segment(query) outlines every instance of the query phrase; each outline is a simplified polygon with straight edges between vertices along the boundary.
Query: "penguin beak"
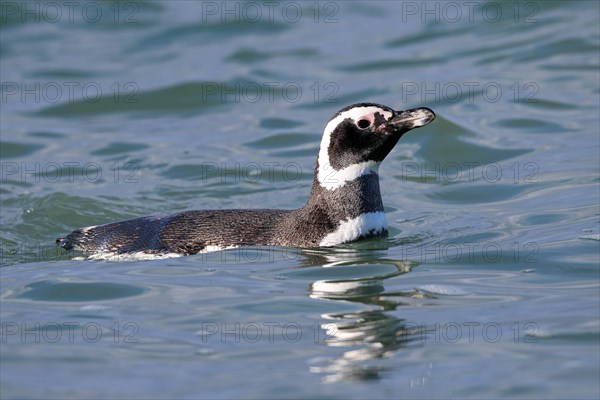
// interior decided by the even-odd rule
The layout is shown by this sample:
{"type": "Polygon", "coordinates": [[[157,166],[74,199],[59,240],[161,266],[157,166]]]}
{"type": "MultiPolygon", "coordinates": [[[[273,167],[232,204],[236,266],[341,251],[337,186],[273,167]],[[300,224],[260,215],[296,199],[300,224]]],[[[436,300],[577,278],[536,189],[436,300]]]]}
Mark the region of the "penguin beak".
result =
{"type": "Polygon", "coordinates": [[[397,130],[401,130],[405,132],[412,129],[421,127],[426,125],[433,121],[436,117],[435,113],[431,109],[423,107],[424,108],[418,108],[400,111],[389,121],[389,125],[393,126],[397,130]]]}

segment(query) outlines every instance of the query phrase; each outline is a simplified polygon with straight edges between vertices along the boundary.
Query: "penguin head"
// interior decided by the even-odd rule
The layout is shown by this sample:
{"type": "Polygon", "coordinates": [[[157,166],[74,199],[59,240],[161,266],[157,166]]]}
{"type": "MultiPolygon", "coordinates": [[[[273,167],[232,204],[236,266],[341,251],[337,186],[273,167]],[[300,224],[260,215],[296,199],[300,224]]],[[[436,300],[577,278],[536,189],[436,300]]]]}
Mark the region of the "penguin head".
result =
{"type": "Polygon", "coordinates": [[[319,184],[327,189],[335,189],[342,186],[346,182],[357,178],[362,175],[376,173],[379,165],[394,147],[403,134],[415,128],[425,126],[435,119],[435,115],[433,111],[427,108],[418,108],[402,111],[397,111],[389,107],[373,103],[359,103],[344,108],[335,114],[329,121],[325,128],[317,161],[318,165],[317,177],[319,184]]]}

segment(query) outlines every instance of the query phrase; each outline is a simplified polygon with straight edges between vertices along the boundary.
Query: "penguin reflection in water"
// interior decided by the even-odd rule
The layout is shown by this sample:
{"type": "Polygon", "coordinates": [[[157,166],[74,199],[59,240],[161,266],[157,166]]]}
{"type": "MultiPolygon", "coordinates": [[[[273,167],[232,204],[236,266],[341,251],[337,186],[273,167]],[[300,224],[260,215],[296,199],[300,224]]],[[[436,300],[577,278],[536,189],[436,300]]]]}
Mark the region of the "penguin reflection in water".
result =
{"type": "Polygon", "coordinates": [[[202,210],[186,211],[167,216],[152,216],[78,229],[63,238],[58,238],[55,243],[67,250],[80,250],[94,258],[107,258],[118,256],[142,259],[181,256],[243,246],[286,246],[308,248],[331,246],[377,236],[387,236],[387,225],[379,185],[378,167],[402,136],[412,129],[425,126],[435,119],[435,113],[426,107],[399,111],[375,103],[360,103],[343,108],[332,117],[325,127],[318,154],[311,192],[306,205],[296,210],[262,209],[202,210]]]}

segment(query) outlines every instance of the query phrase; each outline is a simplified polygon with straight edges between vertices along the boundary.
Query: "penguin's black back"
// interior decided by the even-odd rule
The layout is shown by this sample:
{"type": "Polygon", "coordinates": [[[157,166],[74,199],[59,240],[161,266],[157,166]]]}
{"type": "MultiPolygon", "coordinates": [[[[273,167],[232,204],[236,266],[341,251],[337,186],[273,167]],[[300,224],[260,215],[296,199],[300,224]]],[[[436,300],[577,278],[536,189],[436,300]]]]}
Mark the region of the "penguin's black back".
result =
{"type": "Polygon", "coordinates": [[[268,210],[210,210],[188,211],[168,216],[158,216],[144,217],[102,225],[78,229],[65,237],[57,239],[56,243],[67,250],[76,249],[92,253],[100,252],[118,254],[141,252],[148,254],[173,253],[184,255],[194,254],[210,249],[244,246],[276,244],[273,237],[278,223],[285,220],[292,211],[282,210],[268,210]]]}

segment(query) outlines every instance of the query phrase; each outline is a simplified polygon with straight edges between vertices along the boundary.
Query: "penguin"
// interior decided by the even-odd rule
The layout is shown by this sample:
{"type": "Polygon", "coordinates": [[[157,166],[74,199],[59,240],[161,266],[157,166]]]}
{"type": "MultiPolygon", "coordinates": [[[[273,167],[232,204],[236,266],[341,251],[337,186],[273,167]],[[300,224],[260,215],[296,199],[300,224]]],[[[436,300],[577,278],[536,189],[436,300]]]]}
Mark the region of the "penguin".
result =
{"type": "Polygon", "coordinates": [[[84,227],[56,240],[56,244],[68,251],[77,250],[84,252],[91,258],[107,258],[113,256],[129,256],[134,259],[146,259],[183,256],[245,246],[281,246],[307,248],[328,247],[373,237],[385,237],[388,233],[379,182],[378,167],[403,135],[413,129],[425,126],[436,118],[433,111],[425,107],[400,111],[375,103],[358,103],[343,108],[334,115],[325,126],[317,158],[311,190],[307,203],[302,208],[290,210],[272,209],[191,210],[165,216],[148,216],[96,226],[84,227]]]}

